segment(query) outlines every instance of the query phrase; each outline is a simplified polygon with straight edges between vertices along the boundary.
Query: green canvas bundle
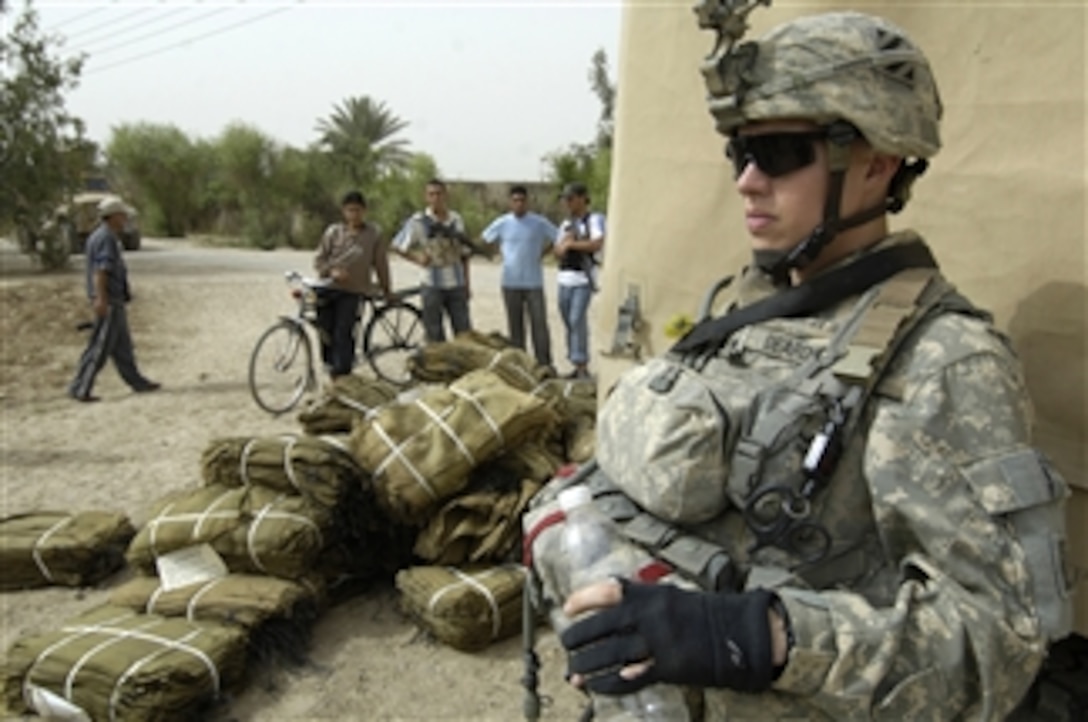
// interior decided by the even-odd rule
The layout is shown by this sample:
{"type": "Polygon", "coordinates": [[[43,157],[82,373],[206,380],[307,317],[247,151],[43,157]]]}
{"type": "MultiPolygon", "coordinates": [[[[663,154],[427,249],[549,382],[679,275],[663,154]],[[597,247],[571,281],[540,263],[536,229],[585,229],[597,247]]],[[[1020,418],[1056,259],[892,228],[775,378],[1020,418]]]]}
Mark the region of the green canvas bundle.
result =
{"type": "Polygon", "coordinates": [[[350,433],[356,420],[365,417],[396,398],[398,391],[393,385],[383,380],[369,379],[354,375],[347,375],[335,378],[327,391],[318,399],[298,414],[298,420],[307,434],[315,435],[337,433],[350,433]]]}
{"type": "Polygon", "coordinates": [[[426,345],[410,358],[408,364],[409,371],[416,380],[432,383],[449,383],[474,370],[485,369],[493,371],[508,384],[522,391],[530,391],[550,375],[551,371],[537,363],[534,358],[521,349],[482,343],[477,335],[460,335],[452,341],[426,345]]]}
{"type": "Polygon", "coordinates": [[[136,531],[125,515],[117,512],[89,511],[75,513],[42,511],[8,516],[0,519],[0,590],[24,589],[51,585],[72,586],[86,586],[100,581],[123,566],[125,549],[136,531]]]}
{"type": "Polygon", "coordinates": [[[466,651],[479,650],[494,642],[517,634],[521,628],[524,571],[520,565],[512,564],[494,567],[475,567],[462,570],[452,567],[424,566],[405,569],[397,574],[396,585],[401,594],[401,604],[404,611],[439,640],[455,648],[466,651]]]}
{"type": "Polygon", "coordinates": [[[515,449],[528,440],[546,436],[558,419],[545,401],[509,387],[495,372],[473,371],[446,387],[432,388],[411,402],[390,404],[356,428],[351,437],[351,446],[355,457],[362,467],[371,472],[378,501],[392,519],[409,524],[422,524],[440,504],[466,487],[470,470],[509,449],[515,449]]]}
{"type": "Polygon", "coordinates": [[[57,630],[17,640],[9,650],[4,676],[4,694],[8,709],[19,714],[37,711],[48,716],[41,701],[43,697],[61,698],[82,710],[94,722],[189,722],[206,718],[205,709],[243,676],[246,656],[246,634],[241,626],[148,615],[112,606],[102,606],[72,619],[57,630]]]}
{"type": "Polygon", "coordinates": [[[330,511],[299,496],[291,496],[258,486],[233,488],[216,485],[194,489],[162,499],[153,510],[148,521],[132,541],[126,555],[130,563],[147,572],[154,571],[156,557],[196,544],[207,543],[218,553],[231,571],[261,573],[296,580],[314,569],[326,544],[335,533],[330,525],[330,511]]]}
{"type": "Polygon", "coordinates": [[[279,436],[221,438],[212,440],[202,453],[202,474],[206,484],[241,487],[257,486],[294,495],[299,494],[320,505],[331,508],[341,500],[348,485],[359,485],[364,475],[345,446],[337,439],[312,436],[283,435],[279,436]]]}
{"type": "Polygon", "coordinates": [[[158,577],[138,576],[112,590],[109,604],[148,614],[155,614],[167,617],[182,617],[190,621],[211,621],[236,624],[250,630],[273,618],[295,619],[301,613],[312,619],[313,612],[320,604],[323,585],[320,580],[303,578],[297,582],[269,576],[233,573],[222,577],[169,590],[163,590],[158,577]]]}
{"type": "Polygon", "coordinates": [[[514,489],[509,491],[489,490],[463,494],[447,502],[432,518],[419,534],[415,547],[415,553],[424,560],[437,564],[452,565],[471,563],[506,561],[516,554],[521,537],[521,515],[532,497],[541,487],[540,483],[525,479],[514,489]]]}
{"type": "Polygon", "coordinates": [[[594,454],[596,438],[597,392],[596,383],[592,380],[572,380],[548,379],[533,389],[532,393],[553,403],[555,409],[561,420],[559,430],[565,459],[578,463],[588,461],[594,454]]]}

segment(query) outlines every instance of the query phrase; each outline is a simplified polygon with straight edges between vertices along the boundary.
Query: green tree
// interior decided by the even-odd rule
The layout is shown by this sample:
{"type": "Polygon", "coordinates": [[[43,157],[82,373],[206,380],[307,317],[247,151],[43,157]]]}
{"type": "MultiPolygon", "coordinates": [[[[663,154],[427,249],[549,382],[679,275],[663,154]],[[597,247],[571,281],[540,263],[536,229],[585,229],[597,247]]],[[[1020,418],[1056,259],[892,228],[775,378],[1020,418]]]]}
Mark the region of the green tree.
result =
{"type": "Polygon", "coordinates": [[[416,211],[421,209],[425,202],[425,186],[427,181],[438,176],[438,169],[433,157],[425,153],[417,153],[412,156],[405,167],[393,171],[376,181],[367,193],[370,208],[368,216],[381,227],[383,232],[391,237],[396,234],[407,219],[416,211]]]}
{"type": "MultiPolygon", "coordinates": [[[[0,69],[9,68],[0,74],[0,182],[0,226],[7,226],[16,232],[23,250],[34,255],[44,267],[59,267],[67,262],[68,241],[54,224],[49,223],[57,205],[76,189],[88,155],[88,146],[83,137],[84,123],[65,108],[65,94],[77,87],[84,56],[61,59],[54,50],[61,40],[43,34],[39,28],[37,14],[28,2],[9,35],[0,39],[0,69]]],[[[0,14],[7,12],[6,5],[0,3],[0,14]]]]}
{"type": "Polygon", "coordinates": [[[548,179],[559,187],[572,182],[580,182],[586,185],[596,208],[603,211],[607,210],[611,171],[613,132],[613,117],[616,95],[616,84],[610,79],[607,57],[603,49],[598,49],[593,55],[588,76],[591,91],[596,95],[601,105],[595,140],[587,144],[574,143],[563,149],[554,151],[544,156],[548,179]]]}
{"type": "Polygon", "coordinates": [[[364,189],[390,173],[407,169],[411,154],[407,149],[408,141],[397,137],[409,124],[397,117],[385,103],[365,96],[346,98],[329,117],[318,121],[315,129],[320,135],[318,143],[353,185],[364,189]]]}
{"type": "Polygon", "coordinates": [[[106,148],[106,153],[112,173],[143,215],[145,227],[152,232],[175,237],[184,236],[189,229],[197,203],[198,185],[206,168],[194,144],[185,133],[172,124],[141,123],[125,124],[114,128],[106,148]]]}

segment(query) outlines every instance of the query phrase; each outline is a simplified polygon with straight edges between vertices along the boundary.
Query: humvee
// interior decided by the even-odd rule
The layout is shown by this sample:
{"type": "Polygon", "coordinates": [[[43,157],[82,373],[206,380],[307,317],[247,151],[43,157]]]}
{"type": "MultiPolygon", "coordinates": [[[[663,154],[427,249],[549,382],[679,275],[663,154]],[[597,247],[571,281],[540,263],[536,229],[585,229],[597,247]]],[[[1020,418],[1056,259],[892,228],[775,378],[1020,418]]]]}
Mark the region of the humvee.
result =
{"type": "MultiPolygon", "coordinates": [[[[70,252],[74,254],[82,253],[88,236],[99,225],[98,206],[103,199],[116,195],[112,192],[106,179],[100,176],[89,176],[84,179],[84,186],[82,191],[73,195],[69,202],[63,204],[56,209],[56,222],[68,240],[70,252]]],[[[119,235],[123,248],[128,251],[138,250],[141,245],[141,236],[136,215],[129,216],[125,227],[119,235]]]]}

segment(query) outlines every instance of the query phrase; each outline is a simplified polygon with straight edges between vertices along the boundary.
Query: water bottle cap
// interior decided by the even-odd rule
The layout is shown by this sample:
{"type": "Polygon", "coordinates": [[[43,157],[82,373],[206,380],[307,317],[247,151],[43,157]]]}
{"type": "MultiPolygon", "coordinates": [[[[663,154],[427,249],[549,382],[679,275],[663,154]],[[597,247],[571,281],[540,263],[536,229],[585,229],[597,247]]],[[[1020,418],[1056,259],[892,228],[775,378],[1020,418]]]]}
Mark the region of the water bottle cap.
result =
{"type": "Polygon", "coordinates": [[[592,502],[592,494],[589,488],[583,485],[576,485],[563,490],[558,494],[558,501],[561,508],[564,512],[569,512],[575,508],[592,502]]]}

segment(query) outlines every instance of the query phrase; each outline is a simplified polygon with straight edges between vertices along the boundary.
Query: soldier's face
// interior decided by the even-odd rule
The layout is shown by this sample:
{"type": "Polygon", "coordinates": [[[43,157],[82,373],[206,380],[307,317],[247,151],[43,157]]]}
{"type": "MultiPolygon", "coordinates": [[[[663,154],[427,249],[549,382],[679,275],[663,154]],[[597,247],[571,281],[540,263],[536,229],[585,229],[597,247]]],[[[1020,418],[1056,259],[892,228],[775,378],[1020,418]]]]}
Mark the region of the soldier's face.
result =
{"type": "Polygon", "coordinates": [[[745,224],[754,250],[790,250],[822,222],[828,183],[826,152],[822,140],[807,139],[805,135],[818,130],[818,125],[804,121],[767,121],[743,127],[737,132],[742,140],[782,134],[798,134],[797,145],[790,138],[783,138],[778,152],[784,155],[794,152],[793,158],[766,159],[767,169],[761,169],[757,161],[739,162],[736,186],[743,202],[745,224]],[[782,171],[807,159],[810,152],[812,161],[790,170],[782,171]],[[798,152],[803,144],[805,151],[798,152]]]}

